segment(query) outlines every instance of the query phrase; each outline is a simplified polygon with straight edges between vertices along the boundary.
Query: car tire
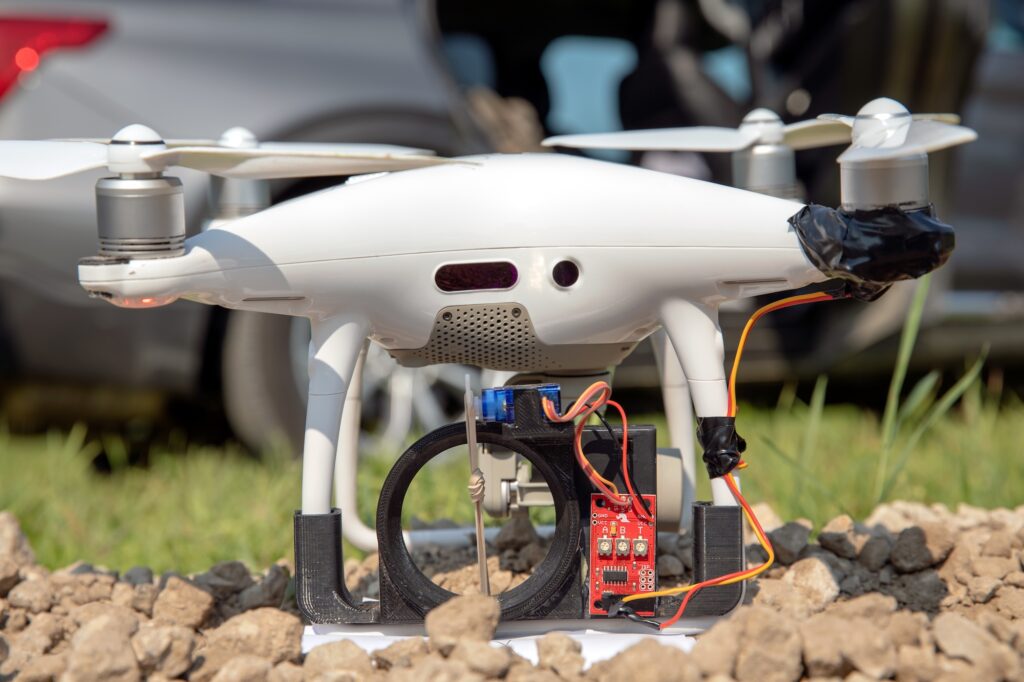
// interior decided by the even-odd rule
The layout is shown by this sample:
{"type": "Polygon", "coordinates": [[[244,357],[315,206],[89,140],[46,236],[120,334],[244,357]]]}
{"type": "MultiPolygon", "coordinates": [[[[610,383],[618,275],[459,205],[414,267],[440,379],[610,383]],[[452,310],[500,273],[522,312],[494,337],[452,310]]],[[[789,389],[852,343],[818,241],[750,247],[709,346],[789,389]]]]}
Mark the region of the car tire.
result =
{"type": "Polygon", "coordinates": [[[222,370],[223,396],[226,415],[237,437],[248,447],[257,452],[270,447],[285,447],[296,456],[301,450],[304,429],[305,401],[298,391],[292,359],[292,317],[240,311],[232,311],[228,317],[222,349],[222,370]]]}

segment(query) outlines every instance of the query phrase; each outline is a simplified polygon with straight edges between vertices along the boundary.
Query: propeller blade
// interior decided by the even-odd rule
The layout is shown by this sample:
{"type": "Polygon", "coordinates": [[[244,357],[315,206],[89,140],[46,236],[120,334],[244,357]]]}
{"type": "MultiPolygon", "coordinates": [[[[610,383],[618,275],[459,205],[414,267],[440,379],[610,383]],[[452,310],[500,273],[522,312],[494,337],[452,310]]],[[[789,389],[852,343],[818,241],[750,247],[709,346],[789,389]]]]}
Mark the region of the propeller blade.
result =
{"type": "Polygon", "coordinates": [[[295,152],[302,152],[307,151],[365,155],[363,154],[411,155],[430,156],[436,153],[432,150],[385,144],[357,143],[327,143],[305,142],[264,142],[259,145],[258,149],[295,152]]]}
{"type": "MultiPolygon", "coordinates": [[[[958,114],[952,113],[923,113],[911,115],[913,120],[931,120],[949,124],[956,125],[961,122],[961,118],[958,114]]],[[[853,125],[856,117],[837,114],[823,114],[816,117],[820,120],[827,120],[840,121],[849,126],[853,125]]]]}
{"type": "Polygon", "coordinates": [[[87,142],[0,140],[0,177],[29,180],[43,180],[56,178],[105,167],[108,157],[106,146],[87,142]]]}
{"type": "Polygon", "coordinates": [[[933,120],[916,120],[909,124],[905,137],[899,135],[882,139],[872,140],[874,146],[866,146],[863,141],[850,147],[838,157],[838,162],[866,162],[892,159],[935,151],[973,141],[977,138],[976,132],[969,128],[940,122],[933,120]]]}
{"type": "Polygon", "coordinates": [[[851,139],[851,126],[842,121],[831,119],[822,119],[818,118],[797,122],[785,126],[783,139],[784,143],[795,150],[801,150],[843,144],[849,144],[851,139]]]}
{"type": "Polygon", "coordinates": [[[548,147],[559,146],[583,149],[611,149],[645,151],[660,150],[665,151],[727,152],[743,149],[755,143],[759,138],[759,133],[719,127],[686,127],[646,130],[635,130],[594,134],[561,135],[548,138],[543,141],[543,145],[548,147]]]}
{"type": "Polygon", "coordinates": [[[830,113],[818,115],[817,120],[832,121],[840,122],[848,126],[852,127],[852,126],[856,118],[852,116],[830,113]]]}
{"type": "Polygon", "coordinates": [[[275,149],[234,149],[219,147],[184,147],[157,151],[142,156],[144,160],[156,166],[181,166],[228,178],[251,179],[263,179],[347,175],[397,171],[450,163],[455,161],[431,156],[331,152],[315,151],[290,151],[275,149]]]}

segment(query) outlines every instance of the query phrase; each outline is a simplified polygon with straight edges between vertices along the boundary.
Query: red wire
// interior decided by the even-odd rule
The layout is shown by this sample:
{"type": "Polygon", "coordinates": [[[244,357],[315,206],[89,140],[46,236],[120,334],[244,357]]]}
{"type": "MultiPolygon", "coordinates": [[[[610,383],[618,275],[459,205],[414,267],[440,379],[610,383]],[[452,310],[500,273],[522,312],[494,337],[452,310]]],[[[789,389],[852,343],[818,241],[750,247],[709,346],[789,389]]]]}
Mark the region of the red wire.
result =
{"type": "Polygon", "coordinates": [[[647,512],[640,501],[640,497],[633,489],[629,472],[628,451],[628,421],[624,408],[617,402],[609,399],[606,404],[613,407],[619,412],[622,423],[622,445],[621,449],[623,478],[631,498],[633,508],[637,515],[649,522],[653,522],[653,520],[647,512]]]}

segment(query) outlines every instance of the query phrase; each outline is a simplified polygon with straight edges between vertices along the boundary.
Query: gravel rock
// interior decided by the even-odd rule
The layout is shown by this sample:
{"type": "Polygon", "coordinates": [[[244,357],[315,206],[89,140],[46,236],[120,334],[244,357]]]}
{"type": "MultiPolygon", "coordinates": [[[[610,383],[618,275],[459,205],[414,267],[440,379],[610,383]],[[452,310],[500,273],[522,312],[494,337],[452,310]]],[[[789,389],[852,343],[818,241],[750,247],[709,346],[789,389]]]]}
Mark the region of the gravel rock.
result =
{"type": "Polygon", "coordinates": [[[0,598],[5,597],[16,584],[20,581],[19,566],[9,557],[0,555],[0,598]]]}
{"type": "Polygon", "coordinates": [[[80,627],[100,617],[107,617],[119,631],[123,632],[130,636],[136,632],[139,626],[139,616],[130,609],[110,603],[94,602],[73,608],[69,614],[70,619],[80,627]]]}
{"type": "Polygon", "coordinates": [[[273,608],[260,608],[235,616],[220,626],[206,633],[206,645],[211,649],[229,651],[237,655],[250,654],[263,657],[275,664],[288,660],[297,660],[301,653],[302,622],[294,615],[273,608]]]}
{"type": "Polygon", "coordinates": [[[132,637],[131,644],[137,660],[144,674],[158,672],[172,678],[177,677],[185,673],[191,665],[196,639],[192,630],[182,626],[173,625],[163,626],[152,624],[146,624],[132,637]]]}
{"type": "Polygon", "coordinates": [[[794,682],[800,678],[803,666],[801,662],[802,640],[795,621],[763,608],[751,607],[744,624],[744,645],[740,649],[736,662],[735,677],[738,682],[794,682]]]}
{"type": "Polygon", "coordinates": [[[268,682],[302,682],[304,676],[302,667],[292,662],[283,662],[273,668],[268,677],[268,682]]]}
{"type": "Polygon", "coordinates": [[[896,569],[903,573],[910,573],[932,567],[941,562],[948,556],[954,545],[954,539],[948,528],[940,523],[926,523],[921,525],[906,528],[900,532],[892,548],[890,560],[896,569]]]}
{"type": "Polygon", "coordinates": [[[796,522],[788,522],[769,532],[768,536],[775,550],[777,561],[784,565],[791,565],[798,559],[800,554],[808,544],[811,529],[806,525],[796,522]]]}
{"type": "Polygon", "coordinates": [[[458,642],[448,656],[449,660],[464,662],[470,671],[478,673],[486,678],[493,678],[504,677],[513,663],[512,650],[503,646],[494,647],[488,643],[464,639],[458,642]]]}
{"type": "Polygon", "coordinates": [[[668,554],[657,557],[656,564],[657,573],[660,578],[670,578],[684,575],[685,569],[682,561],[677,557],[671,554],[668,554]]]}
{"type": "Polygon", "coordinates": [[[968,581],[967,586],[968,594],[972,601],[980,604],[987,603],[995,594],[1002,583],[998,578],[990,577],[972,576],[968,581]]]}
{"type": "Polygon", "coordinates": [[[213,678],[213,682],[266,682],[269,678],[272,668],[271,663],[265,659],[252,655],[241,655],[233,658],[222,667],[213,678]]]}
{"type": "Polygon", "coordinates": [[[790,567],[783,580],[794,586],[808,602],[812,610],[819,611],[825,608],[829,604],[836,600],[839,594],[839,585],[832,571],[825,562],[816,557],[799,560],[790,567]]]}
{"type": "Polygon", "coordinates": [[[35,563],[35,556],[26,536],[24,535],[16,518],[12,513],[3,510],[0,514],[0,557],[4,557],[12,561],[19,566],[27,566],[35,563]]]}
{"type": "Polygon", "coordinates": [[[239,561],[229,561],[216,564],[207,571],[194,577],[194,583],[211,594],[217,599],[224,599],[238,593],[254,584],[253,578],[244,564],[239,561]]]}
{"type": "Polygon", "coordinates": [[[700,669],[692,658],[680,649],[664,646],[652,640],[647,639],[631,647],[608,661],[593,667],[588,673],[587,678],[600,682],[620,682],[637,679],[642,676],[644,682],[700,682],[701,676],[700,669]]]}
{"type": "Polygon", "coordinates": [[[818,543],[826,549],[841,557],[849,559],[856,559],[870,535],[866,529],[857,525],[850,516],[844,514],[833,519],[824,526],[818,537],[818,543]]]}
{"type": "Polygon", "coordinates": [[[72,639],[67,662],[67,669],[61,680],[68,682],[103,680],[118,682],[134,682],[140,679],[140,673],[128,634],[123,630],[119,621],[110,615],[102,615],[81,626],[72,639]]]}
{"type": "Polygon", "coordinates": [[[429,651],[426,640],[418,637],[413,637],[406,639],[400,640],[385,648],[374,651],[370,656],[378,669],[387,670],[394,668],[404,668],[411,667],[415,661],[427,655],[429,651]]]}
{"type": "Polygon", "coordinates": [[[53,590],[48,580],[27,580],[16,585],[7,596],[7,601],[12,607],[21,608],[33,614],[49,610],[53,602],[53,590]]]}
{"type": "Polygon", "coordinates": [[[40,655],[48,653],[64,638],[66,631],[64,619],[50,613],[40,613],[33,618],[30,623],[20,635],[17,640],[17,648],[35,655],[40,655]]]}
{"type": "Polygon", "coordinates": [[[373,665],[370,657],[362,648],[347,639],[322,645],[309,652],[306,656],[304,664],[304,672],[307,677],[334,671],[348,671],[368,675],[373,671],[373,665]]]}
{"type": "Polygon", "coordinates": [[[886,531],[885,533],[877,533],[868,538],[861,548],[857,558],[861,565],[872,571],[879,571],[888,563],[891,554],[893,541],[886,531]]]}
{"type": "Polygon", "coordinates": [[[545,635],[537,641],[537,648],[540,667],[549,669],[564,678],[571,678],[582,673],[584,662],[581,652],[581,644],[576,640],[563,633],[553,632],[545,635]]]}
{"type": "Polygon", "coordinates": [[[539,543],[540,539],[527,514],[513,513],[495,537],[494,543],[498,550],[502,552],[506,550],[519,550],[532,543],[539,543]]]}
{"type": "Polygon", "coordinates": [[[948,587],[936,571],[929,569],[915,573],[899,576],[888,589],[889,593],[896,597],[901,605],[914,611],[937,612],[945,597],[949,594],[948,587]]]}
{"type": "Polygon", "coordinates": [[[996,679],[1018,679],[1021,671],[1019,659],[1011,649],[997,640],[982,628],[963,617],[953,613],[943,613],[936,617],[932,625],[932,629],[936,644],[940,650],[948,656],[969,661],[978,669],[978,679],[989,677],[996,679]]]}
{"type": "Polygon", "coordinates": [[[214,606],[214,597],[209,593],[201,589],[179,577],[171,576],[167,581],[166,585],[159,593],[152,607],[153,618],[195,629],[199,627],[207,620],[214,606]]]}
{"type": "Polygon", "coordinates": [[[743,634],[743,624],[748,610],[742,609],[731,617],[719,621],[699,637],[692,651],[692,657],[701,672],[707,676],[720,675],[729,676],[733,674],[743,634]]]}
{"type": "Polygon", "coordinates": [[[46,654],[34,658],[21,668],[16,679],[20,682],[53,682],[59,679],[67,668],[68,656],[67,651],[56,654],[46,654]]]}
{"type": "Polygon", "coordinates": [[[281,604],[290,578],[288,571],[284,567],[274,564],[267,572],[259,582],[243,589],[239,595],[239,608],[244,611],[262,607],[276,607],[281,604]]]}
{"type": "Polygon", "coordinates": [[[152,584],[154,580],[154,574],[150,568],[143,566],[136,566],[131,568],[123,574],[122,579],[123,581],[133,585],[152,584]]]}
{"type": "Polygon", "coordinates": [[[465,639],[488,642],[493,638],[500,616],[500,606],[496,599],[481,595],[464,595],[453,598],[429,612],[425,620],[425,628],[432,648],[443,653],[449,653],[459,639],[465,639]]]}

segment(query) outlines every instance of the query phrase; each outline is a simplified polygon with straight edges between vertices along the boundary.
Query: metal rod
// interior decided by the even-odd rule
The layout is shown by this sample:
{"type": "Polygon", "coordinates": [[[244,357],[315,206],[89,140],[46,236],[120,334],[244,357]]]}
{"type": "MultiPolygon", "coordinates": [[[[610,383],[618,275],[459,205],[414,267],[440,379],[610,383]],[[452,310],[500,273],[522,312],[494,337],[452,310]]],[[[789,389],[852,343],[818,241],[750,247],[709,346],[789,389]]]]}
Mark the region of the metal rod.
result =
{"type": "Polygon", "coordinates": [[[467,445],[469,452],[470,476],[468,488],[470,496],[474,504],[477,557],[480,572],[480,585],[481,593],[490,596],[489,577],[487,563],[482,504],[484,496],[485,481],[479,466],[479,455],[476,428],[476,421],[475,408],[470,375],[466,374],[465,382],[466,389],[464,396],[466,419],[467,445]]]}

